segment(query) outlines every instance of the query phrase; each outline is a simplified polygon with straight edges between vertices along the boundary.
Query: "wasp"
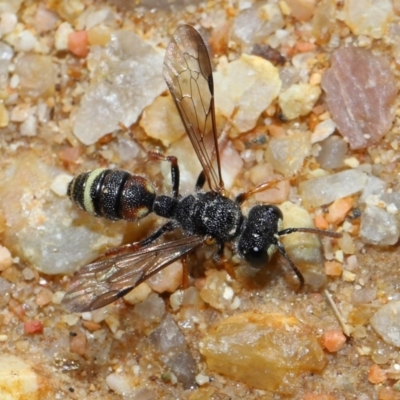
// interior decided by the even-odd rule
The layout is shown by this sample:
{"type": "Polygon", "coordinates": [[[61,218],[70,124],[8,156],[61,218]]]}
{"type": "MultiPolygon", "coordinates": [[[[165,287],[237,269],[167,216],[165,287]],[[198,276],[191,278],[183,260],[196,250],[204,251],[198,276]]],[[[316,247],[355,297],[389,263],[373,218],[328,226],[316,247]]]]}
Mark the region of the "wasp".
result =
{"type": "Polygon", "coordinates": [[[231,243],[236,253],[255,268],[263,268],[276,250],[284,256],[298,278],[301,288],[304,284],[304,277],[288,256],[279,238],[294,232],[305,232],[338,238],[341,234],[310,228],[297,228],[281,229],[283,215],[279,208],[273,205],[254,205],[245,217],[241,210],[241,205],[251,195],[274,185],[277,181],[267,182],[249,191],[241,193],[232,200],[224,187],[221,169],[215,116],[213,78],[210,58],[205,44],[200,34],[191,25],[181,25],[176,30],[167,48],[163,68],[163,74],[196,154],[203,168],[195,184],[195,193],[185,196],[179,195],[179,167],[177,157],[151,152],[153,158],[167,161],[171,164],[172,195],[157,195],[150,181],[144,177],[121,170],[98,169],[78,175],[69,184],[68,195],[77,206],[91,214],[113,220],[123,219],[133,221],[140,219],[152,212],[169,220],[143,241],[125,245],[109,251],[77,272],[62,302],[72,312],[82,312],[98,309],[122,297],[137,286],[176,260],[204,245],[216,245],[215,260],[222,261],[225,244],[231,243]],[[155,243],[163,234],[180,229],[183,233],[182,238],[162,243],[155,243]],[[203,189],[207,183],[208,191],[203,189]]]}

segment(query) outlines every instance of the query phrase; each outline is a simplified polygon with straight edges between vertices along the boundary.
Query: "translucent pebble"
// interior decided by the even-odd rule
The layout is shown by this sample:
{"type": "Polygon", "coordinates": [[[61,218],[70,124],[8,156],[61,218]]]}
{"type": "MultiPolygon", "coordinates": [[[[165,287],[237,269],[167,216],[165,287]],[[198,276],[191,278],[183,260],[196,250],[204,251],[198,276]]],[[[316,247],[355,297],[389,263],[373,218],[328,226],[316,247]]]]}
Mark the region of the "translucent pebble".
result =
{"type": "Polygon", "coordinates": [[[275,4],[269,4],[261,3],[261,5],[255,5],[242,11],[235,19],[235,21],[232,27],[231,36],[233,40],[246,48],[258,43],[262,43],[265,39],[279,29],[283,28],[284,24],[283,18],[279,6],[275,4]]]}
{"type": "Polygon", "coordinates": [[[364,189],[360,198],[360,203],[365,203],[368,197],[372,195],[377,195],[379,196],[384,193],[385,190],[387,185],[386,182],[385,182],[377,177],[373,176],[369,176],[364,189]]]}
{"type": "Polygon", "coordinates": [[[317,124],[315,127],[311,137],[311,143],[313,144],[319,142],[320,142],[326,139],[335,131],[336,127],[336,125],[333,120],[329,118],[317,124]]]}
{"type": "Polygon", "coordinates": [[[394,204],[397,209],[400,209],[400,193],[398,192],[393,192],[391,193],[384,193],[380,195],[380,199],[386,203],[387,204],[394,204]]]}
{"type": "Polygon", "coordinates": [[[223,311],[231,305],[233,297],[233,291],[231,287],[228,282],[228,276],[225,270],[221,271],[215,270],[211,270],[207,275],[204,287],[202,289],[200,292],[200,296],[202,300],[218,310],[223,311]]]}
{"type": "Polygon", "coordinates": [[[196,362],[191,354],[185,338],[172,316],[167,312],[160,324],[150,335],[150,339],[157,351],[161,353],[165,364],[170,368],[184,388],[187,389],[194,388],[196,385],[195,375],[196,377],[196,362]]]}
{"type": "Polygon", "coordinates": [[[319,153],[316,158],[321,167],[325,169],[333,169],[340,168],[344,166],[344,159],[348,149],[348,145],[343,139],[336,135],[332,135],[318,144],[322,147],[321,148],[319,153]]]}
{"type": "Polygon", "coordinates": [[[317,2],[308,0],[286,0],[286,3],[290,9],[290,14],[295,18],[301,21],[306,21],[310,19],[314,14],[315,7],[317,2]]]}
{"type": "Polygon", "coordinates": [[[283,138],[272,138],[269,142],[265,155],[266,160],[271,163],[275,171],[280,173],[287,177],[291,177],[297,173],[303,165],[304,159],[311,154],[311,146],[310,133],[306,132],[297,132],[283,138]]]}
{"type": "Polygon", "coordinates": [[[160,321],[163,316],[165,312],[165,304],[162,298],[153,292],[152,294],[143,301],[135,306],[134,313],[143,321],[147,324],[152,324],[152,323],[160,321]]]}
{"type": "Polygon", "coordinates": [[[291,394],[296,390],[296,386],[301,385],[301,374],[321,371],[325,365],[325,357],[317,336],[313,330],[302,324],[294,317],[277,314],[263,314],[255,312],[247,312],[230,317],[218,323],[209,333],[203,341],[203,345],[200,349],[210,370],[215,371],[230,378],[244,383],[254,388],[266,390],[284,394],[291,394]]]}
{"type": "Polygon", "coordinates": [[[332,56],[332,67],[325,72],[322,78],[322,87],[326,93],[326,102],[333,119],[336,124],[341,135],[348,139],[351,148],[356,149],[365,148],[377,143],[390,128],[394,117],[394,104],[397,94],[397,89],[395,79],[388,63],[384,58],[375,56],[368,50],[352,47],[346,47],[335,51],[332,56]],[[361,71],[359,65],[363,66],[361,71]]]}
{"type": "Polygon", "coordinates": [[[0,15],[0,34],[5,35],[12,32],[13,31],[18,20],[17,17],[14,13],[5,12],[0,15]]]}
{"type": "Polygon", "coordinates": [[[226,65],[214,74],[215,88],[215,96],[216,112],[231,120],[232,125],[234,125],[238,132],[244,132],[253,128],[261,114],[272,102],[278,96],[281,86],[281,81],[279,77],[278,69],[270,62],[259,57],[243,54],[240,58],[226,65]]]}
{"type": "Polygon", "coordinates": [[[17,59],[15,71],[18,75],[20,80],[19,90],[21,95],[35,98],[42,97],[47,97],[53,95],[55,88],[55,84],[54,69],[51,56],[32,54],[25,54],[17,59]]]}
{"type": "Polygon", "coordinates": [[[171,96],[160,96],[155,99],[155,101],[144,110],[140,121],[140,125],[145,131],[148,136],[161,141],[165,147],[169,147],[169,145],[182,137],[186,132],[179,114],[176,109],[176,106],[171,96]]]}
{"type": "Polygon", "coordinates": [[[367,206],[361,216],[361,225],[360,236],[364,243],[379,245],[392,245],[398,242],[399,236],[399,229],[397,225],[397,219],[395,215],[389,213],[385,210],[374,206],[367,206]]]}
{"type": "Polygon", "coordinates": [[[367,35],[377,39],[382,38],[387,31],[388,26],[394,15],[392,1],[390,0],[380,0],[376,2],[369,0],[349,0],[344,3],[345,17],[345,22],[356,35],[367,35]]]}
{"type": "Polygon", "coordinates": [[[370,320],[371,325],[376,332],[381,336],[386,343],[399,347],[400,347],[400,318],[398,317],[400,313],[400,301],[391,302],[381,307],[373,316],[370,320]]]}
{"type": "Polygon", "coordinates": [[[43,32],[47,32],[53,29],[56,25],[59,19],[56,13],[46,8],[43,4],[39,4],[35,17],[35,28],[38,32],[42,33],[43,32]]]}
{"type": "Polygon", "coordinates": [[[22,2],[22,0],[8,0],[0,2],[0,13],[7,12],[13,13],[16,14],[19,10],[21,6],[22,2]]]}
{"type": "Polygon", "coordinates": [[[14,49],[17,51],[22,52],[26,52],[30,51],[34,49],[38,42],[35,36],[28,30],[24,30],[18,34],[15,41],[14,42],[14,49]]]}
{"type": "Polygon", "coordinates": [[[319,98],[321,91],[320,86],[314,86],[306,83],[302,83],[293,85],[284,92],[279,95],[279,104],[284,115],[289,120],[297,118],[297,117],[307,115],[312,109],[319,98]]]}
{"type": "Polygon", "coordinates": [[[59,171],[46,165],[32,155],[22,154],[18,161],[8,173],[7,178],[3,180],[0,192],[3,203],[3,211],[10,228],[6,230],[4,242],[11,252],[19,255],[23,261],[27,261],[45,274],[64,274],[71,273],[100,254],[99,250],[105,247],[115,247],[121,243],[124,223],[118,223],[109,228],[101,219],[96,219],[79,212],[80,224],[73,224],[73,218],[78,216],[78,211],[69,199],[54,195],[49,188],[59,171]]]}
{"type": "Polygon", "coordinates": [[[108,45],[97,54],[95,59],[89,60],[93,70],[93,79],[90,86],[86,91],[76,115],[73,128],[73,132],[80,141],[87,145],[93,144],[104,135],[119,128],[119,123],[129,126],[135,122],[145,107],[152,103],[156,97],[164,91],[166,87],[161,73],[163,57],[139,37],[132,32],[126,30],[114,32],[108,45]]]}
{"type": "Polygon", "coordinates": [[[60,51],[69,49],[68,48],[68,38],[70,34],[74,31],[71,25],[67,22],[62,22],[58,27],[55,33],[55,46],[56,50],[60,51]]]}
{"type": "Polygon", "coordinates": [[[304,204],[306,208],[311,207],[317,207],[328,204],[339,198],[350,196],[364,189],[367,179],[367,175],[356,168],[351,170],[347,170],[334,174],[317,178],[307,181],[301,182],[299,186],[299,190],[304,204]]]}
{"type": "MultiPolygon", "coordinates": [[[[315,289],[319,288],[325,281],[325,276],[321,273],[319,277],[315,275],[322,271],[322,257],[320,241],[318,235],[305,233],[301,233],[297,232],[283,237],[281,239],[286,251],[294,263],[303,273],[307,284],[311,285],[315,289]]],[[[284,216],[283,221],[282,229],[297,227],[306,227],[315,228],[314,224],[310,215],[305,209],[288,201],[279,206],[284,216]]]]}
{"type": "Polygon", "coordinates": [[[113,391],[118,394],[122,395],[126,395],[129,393],[131,393],[134,388],[134,382],[130,382],[128,376],[124,374],[116,372],[109,374],[105,379],[107,386],[113,391]]]}

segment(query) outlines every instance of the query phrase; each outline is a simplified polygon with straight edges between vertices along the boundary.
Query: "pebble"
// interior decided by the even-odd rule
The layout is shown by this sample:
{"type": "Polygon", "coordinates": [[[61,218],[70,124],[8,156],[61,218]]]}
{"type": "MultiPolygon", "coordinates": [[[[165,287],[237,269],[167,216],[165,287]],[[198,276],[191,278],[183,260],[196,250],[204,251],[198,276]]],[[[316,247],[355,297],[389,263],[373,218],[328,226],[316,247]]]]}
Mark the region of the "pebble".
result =
{"type": "Polygon", "coordinates": [[[360,236],[364,243],[386,246],[387,245],[392,245],[396,244],[399,238],[399,230],[396,216],[387,212],[387,211],[381,208],[369,205],[368,204],[361,216],[360,236]]]}
{"type": "Polygon", "coordinates": [[[400,313],[400,301],[394,301],[387,304],[383,306],[374,314],[370,320],[371,325],[376,332],[380,335],[385,342],[396,347],[400,347],[400,318],[398,317],[400,313]]]}
{"type": "Polygon", "coordinates": [[[0,31],[1,35],[5,35],[11,33],[14,29],[17,23],[17,16],[13,13],[7,12],[5,12],[0,14],[0,31]]]}
{"type": "Polygon", "coordinates": [[[216,114],[221,114],[226,118],[230,120],[232,125],[236,128],[238,132],[246,132],[254,127],[262,112],[266,110],[268,107],[278,95],[281,87],[281,82],[278,69],[270,62],[259,57],[242,54],[240,58],[222,67],[214,73],[216,114]]]}
{"type": "Polygon", "coordinates": [[[333,119],[336,124],[341,135],[347,138],[352,149],[366,148],[377,143],[390,128],[394,117],[394,104],[397,94],[397,89],[394,76],[386,60],[375,56],[368,50],[352,47],[346,47],[338,50],[333,53],[331,58],[332,64],[331,68],[326,71],[322,79],[322,87],[326,93],[326,103],[333,119]],[[359,65],[363,65],[362,75],[360,72],[359,65]]]}
{"type": "Polygon", "coordinates": [[[282,394],[291,394],[300,383],[300,375],[305,372],[309,373],[321,371],[325,365],[325,357],[317,337],[310,328],[302,324],[295,317],[276,314],[265,314],[252,311],[232,316],[217,323],[204,339],[200,350],[203,355],[210,370],[246,384],[253,388],[266,390],[282,394]]]}
{"type": "Polygon", "coordinates": [[[13,263],[12,256],[10,252],[7,247],[0,245],[0,271],[4,271],[6,269],[11,267],[13,263]]]}
{"type": "Polygon", "coordinates": [[[242,170],[244,164],[243,160],[240,155],[236,150],[233,145],[231,141],[230,141],[220,148],[221,172],[224,181],[225,187],[228,191],[233,186],[236,178],[242,170]]]}
{"type": "Polygon", "coordinates": [[[31,137],[36,136],[37,130],[37,117],[34,115],[29,115],[26,119],[20,126],[20,132],[21,136],[27,136],[31,137]]]}
{"type": "Polygon", "coordinates": [[[244,10],[235,18],[231,32],[231,39],[243,46],[245,51],[256,43],[261,43],[268,38],[271,34],[284,27],[282,12],[277,4],[268,4],[262,3],[260,4],[255,4],[244,10]]]}
{"type": "Polygon", "coordinates": [[[295,18],[300,21],[307,21],[311,19],[314,14],[316,5],[319,2],[307,0],[285,0],[286,3],[290,10],[290,14],[295,18]]]}
{"type": "Polygon", "coordinates": [[[274,170],[289,178],[292,177],[303,167],[304,159],[311,155],[311,149],[310,132],[296,132],[283,138],[271,138],[265,153],[265,159],[272,165],[274,170]]]}
{"type": "Polygon", "coordinates": [[[154,291],[158,293],[170,292],[171,293],[175,292],[179,287],[182,283],[182,262],[178,260],[160,271],[149,279],[147,281],[148,286],[154,291]]]}
{"type": "Polygon", "coordinates": [[[232,303],[234,293],[228,281],[228,273],[224,270],[219,271],[214,269],[215,270],[210,270],[207,274],[204,286],[200,292],[200,296],[202,300],[218,310],[223,311],[230,307],[232,303]]]}
{"type": "Polygon", "coordinates": [[[83,355],[86,353],[87,345],[87,340],[86,335],[83,331],[78,331],[73,333],[75,334],[71,337],[70,342],[70,350],[71,352],[79,355],[83,355]]]}
{"type": "Polygon", "coordinates": [[[0,355],[0,398],[5,400],[20,399],[39,400],[40,396],[39,391],[39,386],[38,377],[30,365],[21,358],[11,355],[0,355]]]}
{"type": "Polygon", "coordinates": [[[325,169],[334,169],[339,168],[344,166],[344,159],[348,149],[348,144],[340,137],[336,135],[332,135],[318,144],[322,147],[321,148],[317,157],[316,158],[321,167],[325,169]]]}
{"type": "Polygon", "coordinates": [[[73,31],[75,32],[71,32],[68,36],[68,50],[74,55],[81,58],[85,58],[88,54],[89,53],[88,32],[86,31],[73,31]]]}
{"type": "Polygon", "coordinates": [[[364,189],[359,199],[360,203],[366,203],[368,198],[373,195],[377,195],[379,197],[385,192],[387,185],[384,181],[377,177],[372,175],[373,176],[369,176],[364,189]]]}
{"type": "MultiPolygon", "coordinates": [[[[315,268],[318,274],[322,266],[322,257],[320,240],[317,235],[297,232],[282,237],[281,241],[294,264],[301,269],[305,276],[307,283],[315,288],[321,284],[325,277],[321,274],[318,276],[312,272],[315,268]]],[[[293,203],[287,201],[279,206],[284,216],[283,220],[282,229],[294,227],[307,227],[314,228],[313,220],[309,213],[302,207],[293,203]]]]}
{"type": "Polygon", "coordinates": [[[329,118],[321,122],[316,125],[313,132],[311,136],[311,143],[313,144],[319,142],[320,142],[326,139],[335,132],[336,128],[336,124],[334,122],[331,118],[329,118]]]}
{"type": "Polygon", "coordinates": [[[350,28],[355,35],[367,35],[380,40],[387,32],[389,24],[393,18],[394,12],[392,2],[391,0],[380,0],[376,2],[368,0],[347,0],[344,4],[345,18],[345,22],[350,28]]]}
{"type": "Polygon", "coordinates": [[[143,282],[132,290],[127,294],[123,297],[124,301],[128,303],[129,304],[134,305],[143,301],[152,293],[152,291],[149,285],[145,282],[143,282]]]}
{"type": "Polygon", "coordinates": [[[166,313],[159,326],[150,334],[149,338],[156,350],[161,353],[164,362],[172,371],[175,375],[177,379],[182,385],[186,389],[194,388],[196,385],[196,363],[190,351],[184,335],[182,333],[170,313],[166,313]]]}
{"type": "Polygon", "coordinates": [[[109,374],[105,379],[105,381],[109,388],[116,393],[123,396],[126,396],[132,393],[133,386],[128,377],[124,374],[116,372],[109,374]]]}
{"type": "MultiPolygon", "coordinates": [[[[37,10],[35,17],[35,21],[34,25],[37,32],[42,33],[47,32],[55,28],[56,24],[58,23],[59,19],[56,13],[46,8],[43,4],[39,4],[37,10]]],[[[1,26],[0,29],[1,31],[1,26]]]]}
{"type": "Polygon", "coordinates": [[[56,176],[53,180],[50,186],[50,189],[56,194],[61,197],[66,196],[67,194],[67,188],[73,177],[70,175],[65,173],[61,173],[56,176]]]}
{"type": "Polygon", "coordinates": [[[68,48],[68,39],[70,34],[74,32],[74,31],[71,25],[67,22],[62,22],[58,27],[55,33],[55,46],[56,50],[60,51],[67,50],[68,48]]]}
{"type": "Polygon", "coordinates": [[[29,53],[23,55],[17,59],[15,67],[15,73],[18,74],[20,80],[19,91],[21,95],[34,98],[43,97],[45,98],[54,94],[55,86],[54,69],[52,59],[50,56],[29,53]]]}
{"type": "Polygon", "coordinates": [[[287,119],[291,120],[309,114],[318,100],[321,94],[321,90],[319,86],[314,86],[307,83],[301,83],[299,84],[295,84],[291,86],[285,91],[279,95],[279,105],[281,108],[283,114],[287,119]]]}
{"type": "Polygon", "coordinates": [[[7,175],[7,179],[3,181],[0,190],[0,194],[3,200],[3,211],[9,226],[5,233],[5,242],[12,253],[16,252],[23,260],[29,260],[29,264],[44,273],[51,274],[66,274],[74,272],[77,268],[92,260],[97,256],[100,249],[118,246],[122,241],[124,223],[117,223],[107,226],[105,221],[79,213],[73,206],[67,197],[48,196],[50,184],[60,171],[45,164],[32,154],[23,153],[7,175]],[[79,217],[81,223],[77,224],[72,223],[74,217],[79,217]]]}
{"type": "Polygon", "coordinates": [[[350,196],[363,190],[367,181],[367,174],[364,173],[357,169],[352,169],[321,177],[302,182],[299,184],[299,191],[302,197],[303,203],[306,207],[317,207],[328,204],[339,198],[350,196]]]}
{"type": "Polygon", "coordinates": [[[180,139],[185,133],[185,129],[172,97],[170,95],[166,96],[160,96],[155,99],[153,103],[148,106],[144,111],[140,121],[140,125],[145,131],[148,136],[161,141],[165,147],[169,147],[170,144],[180,139]]]}
{"type": "Polygon", "coordinates": [[[37,46],[38,42],[36,37],[28,30],[24,30],[17,34],[12,44],[15,51],[20,52],[27,52],[31,51],[37,46]]]}
{"type": "Polygon", "coordinates": [[[75,117],[73,132],[78,139],[86,145],[94,144],[103,136],[120,128],[119,124],[122,123],[126,126],[131,126],[138,119],[144,108],[153,102],[165,89],[165,83],[162,76],[162,69],[163,57],[147,43],[134,33],[127,30],[114,32],[108,45],[100,50],[97,59],[92,61],[92,70],[93,80],[83,96],[75,117]]]}

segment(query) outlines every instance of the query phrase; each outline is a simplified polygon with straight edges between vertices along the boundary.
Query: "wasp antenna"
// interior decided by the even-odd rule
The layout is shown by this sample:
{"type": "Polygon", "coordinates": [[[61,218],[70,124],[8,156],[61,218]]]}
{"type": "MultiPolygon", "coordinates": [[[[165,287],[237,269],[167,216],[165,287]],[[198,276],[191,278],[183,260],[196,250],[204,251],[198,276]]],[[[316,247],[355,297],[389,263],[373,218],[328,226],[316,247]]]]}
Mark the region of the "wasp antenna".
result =
{"type": "Polygon", "coordinates": [[[278,250],[282,256],[286,259],[290,266],[298,277],[300,283],[299,287],[299,291],[304,287],[305,281],[303,274],[302,274],[298,268],[288,256],[284,247],[278,240],[276,243],[278,250]]]}
{"type": "Polygon", "coordinates": [[[279,237],[280,236],[284,236],[293,233],[298,232],[309,233],[335,238],[341,238],[342,234],[337,232],[327,231],[322,230],[313,228],[288,228],[278,232],[279,237]]]}

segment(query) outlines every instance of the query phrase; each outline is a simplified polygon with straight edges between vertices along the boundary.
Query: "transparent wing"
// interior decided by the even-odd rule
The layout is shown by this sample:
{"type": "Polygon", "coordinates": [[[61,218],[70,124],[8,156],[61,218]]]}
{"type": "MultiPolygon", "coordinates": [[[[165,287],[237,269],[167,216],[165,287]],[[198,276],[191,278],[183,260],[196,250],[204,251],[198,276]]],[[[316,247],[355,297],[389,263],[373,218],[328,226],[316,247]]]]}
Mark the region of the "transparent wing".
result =
{"type": "Polygon", "coordinates": [[[215,120],[213,80],[210,59],[205,43],[199,33],[192,27],[188,25],[181,25],[176,30],[167,48],[164,62],[163,75],[176,104],[189,137],[205,174],[210,190],[219,191],[225,187],[222,180],[215,120]]]}
{"type": "Polygon", "coordinates": [[[141,283],[176,260],[202,244],[205,237],[195,236],[190,236],[170,242],[142,248],[136,251],[104,258],[87,265],[76,273],[71,286],[62,301],[64,306],[71,312],[80,312],[91,311],[105,306],[122,297],[141,283]]]}

